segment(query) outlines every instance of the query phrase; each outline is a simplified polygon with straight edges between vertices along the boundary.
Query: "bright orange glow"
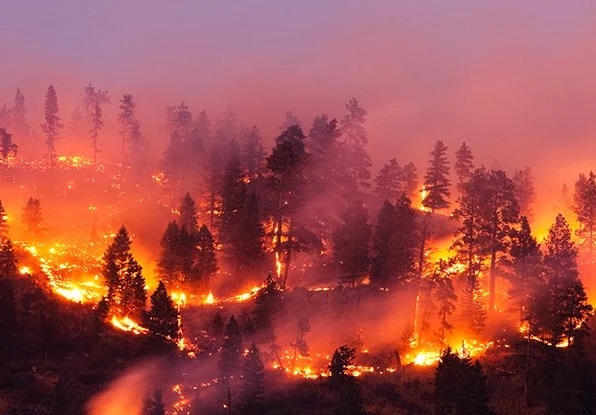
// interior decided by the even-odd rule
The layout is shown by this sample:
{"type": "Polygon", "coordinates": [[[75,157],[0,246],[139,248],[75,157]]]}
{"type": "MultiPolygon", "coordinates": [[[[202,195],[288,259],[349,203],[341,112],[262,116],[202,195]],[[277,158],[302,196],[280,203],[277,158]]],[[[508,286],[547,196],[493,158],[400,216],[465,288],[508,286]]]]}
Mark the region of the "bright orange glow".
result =
{"type": "Polygon", "coordinates": [[[119,318],[114,315],[111,320],[111,324],[115,327],[121,330],[134,333],[135,334],[145,334],[148,330],[137,323],[133,320],[128,317],[119,318]]]}
{"type": "Polygon", "coordinates": [[[210,290],[208,294],[205,299],[205,304],[213,304],[215,303],[215,299],[213,294],[211,290],[210,290]]]}

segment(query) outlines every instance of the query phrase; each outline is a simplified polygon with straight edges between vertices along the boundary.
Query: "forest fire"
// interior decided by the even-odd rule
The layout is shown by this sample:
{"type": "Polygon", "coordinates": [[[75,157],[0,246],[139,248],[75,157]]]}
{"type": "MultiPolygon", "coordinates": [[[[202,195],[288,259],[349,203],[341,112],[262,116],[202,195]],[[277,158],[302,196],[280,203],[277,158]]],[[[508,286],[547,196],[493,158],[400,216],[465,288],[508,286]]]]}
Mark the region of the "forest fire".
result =
{"type": "Polygon", "coordinates": [[[134,333],[135,334],[145,334],[148,330],[140,325],[129,317],[125,317],[119,318],[113,315],[110,321],[113,326],[121,330],[134,333]]]}

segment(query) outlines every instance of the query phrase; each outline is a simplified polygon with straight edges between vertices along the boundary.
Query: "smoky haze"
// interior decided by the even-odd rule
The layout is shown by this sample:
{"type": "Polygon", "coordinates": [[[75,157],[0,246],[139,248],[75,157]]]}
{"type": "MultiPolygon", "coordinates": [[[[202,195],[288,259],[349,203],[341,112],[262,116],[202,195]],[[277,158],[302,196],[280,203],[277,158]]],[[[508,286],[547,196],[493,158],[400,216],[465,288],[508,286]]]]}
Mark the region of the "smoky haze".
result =
{"type": "Polygon", "coordinates": [[[511,170],[531,160],[539,178],[544,164],[550,165],[556,159],[563,180],[570,181],[587,165],[586,156],[594,150],[591,138],[595,129],[592,113],[596,112],[593,50],[595,6],[586,1],[543,2],[539,8],[509,0],[488,5],[472,1],[438,2],[383,1],[371,3],[330,1],[287,4],[265,1],[225,5],[212,2],[179,1],[175,7],[156,1],[105,2],[91,6],[71,0],[49,3],[41,1],[18,2],[5,11],[0,33],[4,40],[1,70],[0,101],[10,104],[17,85],[25,94],[30,124],[39,132],[45,91],[50,82],[56,86],[63,119],[68,120],[84,85],[88,83],[109,91],[113,102],[105,108],[106,131],[114,130],[117,101],[125,92],[134,94],[144,132],[159,157],[168,137],[162,130],[165,107],[185,100],[195,113],[207,108],[213,121],[230,104],[247,125],[257,124],[268,142],[273,138],[286,110],[293,110],[307,127],[320,112],[340,118],[347,98],[356,96],[368,112],[369,149],[376,165],[385,161],[387,153],[422,166],[433,141],[443,138],[453,150],[460,141],[469,142],[479,161],[511,170]]]}

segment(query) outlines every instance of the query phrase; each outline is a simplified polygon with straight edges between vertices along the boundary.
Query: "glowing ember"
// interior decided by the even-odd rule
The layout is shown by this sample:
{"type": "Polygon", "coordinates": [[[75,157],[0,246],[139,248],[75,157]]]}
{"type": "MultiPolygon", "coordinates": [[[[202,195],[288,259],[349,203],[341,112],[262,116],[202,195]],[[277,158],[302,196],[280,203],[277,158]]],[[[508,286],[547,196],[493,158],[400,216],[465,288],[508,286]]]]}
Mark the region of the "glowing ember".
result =
{"type": "Polygon", "coordinates": [[[30,267],[26,266],[21,266],[19,270],[20,274],[24,275],[29,274],[31,274],[31,270],[30,267]]]}

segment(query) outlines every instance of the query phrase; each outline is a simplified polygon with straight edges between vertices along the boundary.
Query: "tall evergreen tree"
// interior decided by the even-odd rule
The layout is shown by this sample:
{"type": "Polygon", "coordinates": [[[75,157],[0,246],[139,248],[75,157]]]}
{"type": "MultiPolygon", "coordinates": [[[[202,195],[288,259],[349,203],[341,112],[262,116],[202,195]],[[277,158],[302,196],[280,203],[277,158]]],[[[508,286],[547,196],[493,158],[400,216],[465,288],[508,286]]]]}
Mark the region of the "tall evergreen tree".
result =
{"type": "Polygon", "coordinates": [[[460,310],[460,320],[463,324],[465,329],[469,334],[478,336],[483,334],[486,324],[486,312],[483,300],[481,295],[479,283],[477,275],[466,275],[464,284],[460,297],[460,302],[459,306],[460,310]]]}
{"type": "Polygon", "coordinates": [[[457,179],[457,186],[459,191],[462,192],[464,191],[464,186],[471,178],[474,171],[474,157],[472,152],[469,146],[465,142],[464,141],[456,152],[456,161],[454,167],[455,172],[457,179]]]}
{"type": "Polygon", "coordinates": [[[178,336],[178,313],[174,304],[166,289],[165,284],[160,280],[157,288],[151,296],[151,307],[147,315],[147,328],[155,334],[172,339],[176,339],[178,336]]]}
{"type": "Polygon", "coordinates": [[[357,201],[349,206],[342,215],[342,225],[333,233],[334,253],[334,257],[337,264],[342,273],[342,281],[348,282],[354,287],[361,278],[368,273],[369,260],[369,242],[371,234],[371,228],[368,222],[368,214],[366,209],[362,202],[357,201]]]}
{"type": "Polygon", "coordinates": [[[442,415],[489,415],[493,414],[488,405],[488,395],[487,380],[478,361],[473,363],[469,357],[460,357],[448,347],[443,353],[435,371],[435,413],[442,415]]]}
{"type": "Polygon", "coordinates": [[[8,216],[3,205],[1,199],[0,202],[0,242],[7,238],[8,236],[8,216]]]}
{"type": "Polygon", "coordinates": [[[242,370],[242,413],[249,415],[253,414],[255,415],[263,413],[264,395],[264,365],[257,347],[253,341],[250,347],[247,354],[244,359],[242,370]]]}
{"type": "Polygon", "coordinates": [[[592,312],[592,308],[588,303],[582,282],[579,278],[577,267],[577,249],[571,239],[571,231],[564,217],[559,214],[550,229],[545,243],[546,251],[544,258],[544,262],[547,267],[547,281],[548,287],[536,301],[539,327],[553,346],[564,340],[571,344],[578,342],[586,335],[586,323],[592,312]]]}
{"type": "Polygon", "coordinates": [[[524,169],[515,171],[515,172],[512,178],[514,186],[515,196],[518,202],[520,214],[526,216],[530,221],[533,217],[533,206],[535,202],[535,195],[534,176],[530,167],[525,167],[524,169]]]}
{"type": "Polygon", "coordinates": [[[262,143],[262,138],[258,129],[257,126],[252,126],[245,135],[243,146],[242,158],[243,160],[243,168],[246,172],[249,178],[254,178],[263,173],[265,162],[266,151],[262,143]]]}
{"type": "Polygon", "coordinates": [[[450,192],[449,188],[451,183],[449,177],[450,168],[447,153],[447,146],[439,139],[434,145],[433,149],[430,154],[429,164],[424,179],[424,188],[426,195],[421,203],[432,212],[449,207],[451,202],[449,202],[450,192]]]}
{"type": "Polygon", "coordinates": [[[157,272],[160,279],[166,282],[171,287],[180,288],[184,280],[182,273],[182,263],[180,241],[180,230],[177,221],[171,221],[167,226],[160,242],[161,249],[159,257],[157,261],[157,272]]]}
{"type": "Polygon", "coordinates": [[[198,257],[197,264],[198,272],[203,281],[204,290],[209,290],[210,282],[217,272],[218,270],[214,238],[206,225],[202,225],[199,231],[197,248],[198,250],[198,257]]]}
{"type": "Polygon", "coordinates": [[[30,233],[37,236],[41,230],[40,226],[42,222],[41,205],[39,200],[32,197],[30,197],[23,211],[23,221],[27,228],[30,233]]]}
{"type": "Polygon", "coordinates": [[[291,253],[294,246],[293,227],[292,219],[294,219],[296,210],[298,206],[305,181],[304,170],[307,155],[305,149],[305,137],[300,127],[294,124],[277,137],[275,146],[267,159],[267,167],[270,173],[270,182],[275,194],[276,200],[273,216],[274,229],[273,240],[274,250],[280,255],[285,254],[285,272],[282,278],[282,288],[285,287],[291,258],[291,253]]]}
{"type": "Polygon", "coordinates": [[[12,106],[10,111],[11,115],[11,123],[10,121],[11,130],[18,138],[22,139],[26,139],[30,136],[31,130],[26,118],[26,113],[25,98],[19,87],[17,88],[13,102],[13,106],[12,106]]]}
{"type": "Polygon", "coordinates": [[[105,252],[103,258],[103,263],[102,274],[105,280],[108,289],[107,300],[111,311],[119,314],[128,315],[135,317],[139,317],[144,310],[146,299],[145,281],[142,275],[142,268],[134,258],[130,251],[131,241],[128,232],[125,227],[121,227],[114,239],[105,252]]]}
{"type": "Polygon", "coordinates": [[[596,175],[591,171],[588,176],[581,174],[575,184],[575,191],[573,195],[573,209],[579,223],[579,228],[576,232],[580,239],[579,247],[590,257],[592,257],[596,248],[596,175]]]}
{"type": "Polygon", "coordinates": [[[45,123],[40,126],[46,137],[45,143],[46,149],[46,167],[52,170],[55,166],[55,159],[56,155],[55,142],[60,136],[59,132],[63,127],[61,119],[59,115],[59,111],[57,95],[54,86],[49,85],[45,99],[44,113],[45,115],[45,123]]]}
{"type": "Polygon", "coordinates": [[[376,194],[382,199],[392,200],[396,200],[401,191],[401,181],[403,170],[395,158],[392,158],[382,167],[375,179],[376,186],[375,189],[376,194]]]}
{"type": "Polygon", "coordinates": [[[14,157],[18,151],[18,145],[12,141],[12,135],[4,128],[0,128],[0,159],[3,163],[8,164],[9,157],[14,157]]]}
{"type": "Polygon", "coordinates": [[[446,332],[452,332],[453,326],[448,319],[453,313],[455,311],[457,298],[451,277],[447,271],[447,268],[451,265],[448,261],[440,260],[433,276],[433,281],[435,286],[434,295],[436,302],[437,300],[439,323],[440,321],[439,337],[442,343],[445,343],[446,332]]]}
{"type": "Polygon", "coordinates": [[[89,133],[91,137],[92,141],[93,155],[93,164],[94,172],[98,171],[97,170],[97,155],[98,151],[97,140],[99,133],[103,127],[102,113],[101,108],[97,101],[91,111],[90,118],[90,129],[89,133]]]}
{"type": "Polygon", "coordinates": [[[184,229],[191,235],[196,235],[198,231],[198,217],[196,203],[188,191],[183,198],[180,205],[179,210],[180,214],[179,221],[180,229],[184,229]]]}
{"type": "Polygon", "coordinates": [[[368,142],[368,136],[365,127],[367,112],[360,105],[356,98],[351,98],[346,105],[347,114],[341,119],[341,128],[343,135],[343,141],[345,156],[345,163],[348,167],[350,180],[352,186],[361,187],[369,187],[371,161],[370,156],[366,150],[366,146],[368,142]]]}
{"type": "Polygon", "coordinates": [[[130,141],[135,123],[135,112],[136,104],[132,95],[130,94],[124,94],[119,103],[119,111],[117,115],[117,121],[119,125],[119,132],[121,139],[121,169],[123,169],[126,161],[126,144],[130,141]]]}
{"type": "Polygon", "coordinates": [[[416,167],[413,162],[408,162],[403,166],[401,179],[402,183],[403,191],[407,197],[411,199],[415,197],[419,193],[418,184],[418,178],[417,171],[416,167]]]}
{"type": "Polygon", "coordinates": [[[219,380],[218,385],[226,395],[226,399],[229,410],[231,413],[232,378],[240,369],[243,348],[242,347],[242,337],[239,326],[233,314],[226,326],[220,357],[218,362],[219,376],[219,380]]]}

